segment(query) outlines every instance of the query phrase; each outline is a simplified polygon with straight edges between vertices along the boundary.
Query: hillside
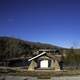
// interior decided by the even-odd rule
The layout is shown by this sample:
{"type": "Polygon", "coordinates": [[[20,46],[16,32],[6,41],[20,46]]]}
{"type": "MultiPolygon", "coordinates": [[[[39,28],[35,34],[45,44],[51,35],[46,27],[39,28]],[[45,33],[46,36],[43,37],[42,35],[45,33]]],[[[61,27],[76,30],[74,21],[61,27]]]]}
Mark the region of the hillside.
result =
{"type": "Polygon", "coordinates": [[[67,66],[71,66],[68,68],[72,67],[71,68],[75,67],[76,68],[80,68],[80,49],[76,49],[70,48],[71,49],[64,48],[49,44],[45,43],[36,42],[26,41],[19,39],[18,39],[11,37],[0,37],[0,61],[4,61],[6,59],[18,58],[23,57],[30,57],[34,56],[33,51],[40,49],[58,49],[64,51],[64,53],[66,56],[63,61],[64,61],[64,65],[67,66]]]}
{"type": "Polygon", "coordinates": [[[41,48],[46,49],[63,49],[60,47],[56,46],[49,44],[48,44],[37,42],[26,41],[14,38],[10,37],[0,37],[0,59],[4,59],[7,58],[5,59],[9,58],[7,59],[15,57],[20,57],[22,55],[29,56],[33,56],[33,50],[43,49],[41,48]]]}

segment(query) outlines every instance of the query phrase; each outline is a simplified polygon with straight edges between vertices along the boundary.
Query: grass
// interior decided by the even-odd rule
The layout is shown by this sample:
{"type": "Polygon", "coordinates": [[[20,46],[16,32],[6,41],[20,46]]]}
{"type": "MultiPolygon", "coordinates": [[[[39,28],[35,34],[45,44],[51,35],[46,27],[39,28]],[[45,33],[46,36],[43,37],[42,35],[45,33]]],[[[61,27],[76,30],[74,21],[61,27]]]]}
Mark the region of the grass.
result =
{"type": "Polygon", "coordinates": [[[80,75],[80,70],[73,70],[61,71],[57,71],[45,70],[41,70],[29,71],[25,70],[27,71],[17,71],[11,72],[13,71],[6,73],[0,73],[2,76],[3,74],[7,75],[20,76],[28,76],[41,78],[48,79],[55,76],[71,76],[80,75]]]}

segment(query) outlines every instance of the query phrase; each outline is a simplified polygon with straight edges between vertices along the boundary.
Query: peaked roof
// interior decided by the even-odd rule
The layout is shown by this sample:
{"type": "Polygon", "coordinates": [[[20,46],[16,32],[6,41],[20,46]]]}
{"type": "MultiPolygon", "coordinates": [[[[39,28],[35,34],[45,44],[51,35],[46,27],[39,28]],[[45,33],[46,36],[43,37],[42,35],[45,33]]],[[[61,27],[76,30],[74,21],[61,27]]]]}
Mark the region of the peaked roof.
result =
{"type": "Polygon", "coordinates": [[[36,55],[38,56],[31,57],[33,58],[28,59],[28,61],[30,61],[39,57],[46,53],[47,52],[41,52],[43,53],[36,55]]]}
{"type": "Polygon", "coordinates": [[[29,61],[33,60],[45,54],[48,54],[46,55],[53,59],[57,59],[55,58],[57,57],[49,53],[46,53],[45,51],[43,52],[42,53],[37,55],[38,56],[35,56],[27,60],[29,61]]]}

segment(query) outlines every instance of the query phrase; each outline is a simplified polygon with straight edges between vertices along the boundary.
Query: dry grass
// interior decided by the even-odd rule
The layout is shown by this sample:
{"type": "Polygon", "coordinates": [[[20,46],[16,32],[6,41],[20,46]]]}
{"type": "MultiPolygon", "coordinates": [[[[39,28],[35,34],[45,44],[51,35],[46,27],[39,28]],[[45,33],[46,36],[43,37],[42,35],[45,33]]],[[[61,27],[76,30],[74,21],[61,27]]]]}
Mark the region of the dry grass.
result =
{"type": "Polygon", "coordinates": [[[78,70],[69,71],[71,70],[67,71],[55,71],[47,70],[49,71],[43,70],[37,70],[35,71],[30,71],[18,72],[14,73],[10,73],[8,74],[13,75],[17,76],[15,75],[22,76],[29,76],[36,77],[37,76],[39,78],[50,78],[54,76],[69,76],[80,75],[80,71],[79,70],[77,71],[78,70]]]}
{"type": "MultiPolygon", "coordinates": [[[[20,76],[29,76],[41,78],[47,79],[48,77],[48,79],[54,76],[69,76],[80,75],[80,70],[73,70],[69,71],[71,70],[63,71],[57,71],[45,70],[41,70],[29,71],[25,70],[27,71],[21,71],[11,72],[7,73],[7,75],[20,76]]],[[[1,72],[1,74],[2,74],[2,73],[1,72]]]]}

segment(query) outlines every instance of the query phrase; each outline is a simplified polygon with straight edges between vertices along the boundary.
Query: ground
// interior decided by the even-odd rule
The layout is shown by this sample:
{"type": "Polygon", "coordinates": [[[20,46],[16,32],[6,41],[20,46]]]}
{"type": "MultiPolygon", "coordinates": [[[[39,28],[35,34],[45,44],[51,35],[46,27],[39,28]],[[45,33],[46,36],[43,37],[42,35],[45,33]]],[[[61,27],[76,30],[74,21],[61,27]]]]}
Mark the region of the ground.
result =
{"type": "Polygon", "coordinates": [[[73,70],[61,71],[57,71],[45,70],[41,70],[29,71],[25,70],[27,71],[12,71],[14,72],[10,71],[12,72],[1,73],[0,75],[8,75],[21,76],[26,76],[37,77],[43,79],[49,79],[54,76],[69,76],[80,75],[80,70],[73,70]]]}

